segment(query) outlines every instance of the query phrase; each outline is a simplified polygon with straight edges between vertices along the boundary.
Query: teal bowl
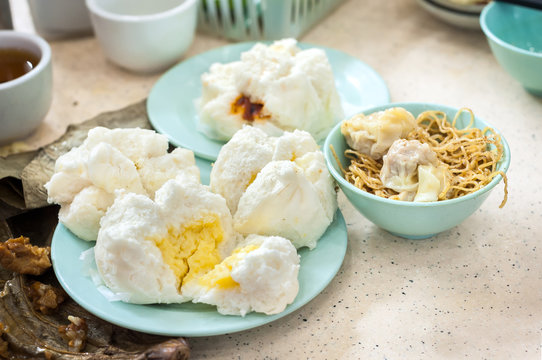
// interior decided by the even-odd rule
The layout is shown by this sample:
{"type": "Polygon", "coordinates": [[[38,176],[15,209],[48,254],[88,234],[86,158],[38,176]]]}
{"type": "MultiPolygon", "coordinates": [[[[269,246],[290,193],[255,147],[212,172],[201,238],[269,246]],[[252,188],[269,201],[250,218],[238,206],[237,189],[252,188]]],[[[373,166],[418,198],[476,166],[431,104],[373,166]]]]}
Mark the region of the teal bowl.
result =
{"type": "Polygon", "coordinates": [[[542,96],[542,11],[512,4],[493,1],[483,9],[480,18],[480,25],[487,38],[491,49],[498,62],[509,74],[521,83],[526,90],[537,96],[542,96]]]}
{"type": "MultiPolygon", "coordinates": [[[[344,169],[348,166],[349,162],[344,156],[344,152],[348,147],[338,124],[329,132],[324,145],[324,154],[328,169],[351,204],[365,217],[379,227],[397,236],[410,239],[419,239],[428,238],[458,225],[477,210],[488,196],[493,188],[502,180],[502,176],[498,175],[485,187],[473,193],[453,199],[427,203],[392,200],[380,197],[359,189],[344,179],[340,169],[330,149],[332,144],[344,169]]],[[[423,103],[394,103],[367,109],[363,112],[367,114],[393,107],[402,107],[409,111],[416,117],[422,112],[430,110],[444,111],[451,122],[458,109],[442,105],[423,103]]],[[[486,122],[475,116],[474,126],[478,128],[492,127],[501,137],[504,152],[503,157],[499,163],[498,169],[506,173],[510,163],[510,150],[506,141],[500,132],[486,122]]],[[[456,127],[463,128],[469,124],[470,114],[463,112],[456,122],[456,127]]]]}

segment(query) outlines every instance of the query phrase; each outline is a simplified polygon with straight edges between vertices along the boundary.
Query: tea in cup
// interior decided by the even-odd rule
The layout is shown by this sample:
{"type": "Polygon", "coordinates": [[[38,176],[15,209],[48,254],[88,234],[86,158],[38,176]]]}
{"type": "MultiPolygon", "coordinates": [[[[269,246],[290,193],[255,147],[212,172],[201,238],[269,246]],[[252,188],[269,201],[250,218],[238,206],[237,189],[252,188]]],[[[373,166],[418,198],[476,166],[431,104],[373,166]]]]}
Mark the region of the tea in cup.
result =
{"type": "Polygon", "coordinates": [[[38,127],[46,115],[50,107],[52,99],[52,81],[51,50],[49,44],[39,36],[10,30],[0,30],[0,145],[25,137],[38,127]]]}

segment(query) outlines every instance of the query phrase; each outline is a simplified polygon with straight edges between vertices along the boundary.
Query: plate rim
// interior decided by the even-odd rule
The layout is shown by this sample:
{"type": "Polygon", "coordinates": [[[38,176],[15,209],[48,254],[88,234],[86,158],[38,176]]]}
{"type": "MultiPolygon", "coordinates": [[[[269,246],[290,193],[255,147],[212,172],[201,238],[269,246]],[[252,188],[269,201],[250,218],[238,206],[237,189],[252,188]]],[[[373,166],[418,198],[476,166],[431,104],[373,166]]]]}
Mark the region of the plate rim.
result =
{"type": "MultiPolygon", "coordinates": [[[[327,275],[327,278],[319,285],[317,290],[310,294],[307,298],[296,304],[296,300],[287,306],[285,310],[280,313],[271,315],[266,315],[259,313],[251,313],[246,315],[256,316],[256,320],[244,325],[240,321],[238,325],[228,327],[220,326],[215,329],[210,331],[197,328],[191,331],[168,331],[164,329],[160,330],[156,326],[148,327],[133,324],[128,320],[117,319],[105,309],[97,308],[91,302],[81,298],[81,295],[73,290],[71,281],[67,281],[63,274],[59,270],[59,259],[58,247],[60,247],[58,237],[60,232],[65,232],[71,235],[72,240],[80,241],[84,244],[94,244],[94,242],[88,242],[77,237],[67,228],[63,224],[59,223],[55,229],[52,240],[51,247],[51,260],[55,274],[61,286],[76,303],[92,314],[101,319],[116,325],[129,329],[150,334],[166,336],[175,336],[198,337],[213,336],[229,334],[256,328],[270,323],[286,316],[301,308],[310,302],[322,292],[331,282],[335,277],[343,264],[348,245],[348,234],[345,219],[338,207],[331,224],[326,228],[326,232],[330,229],[331,225],[336,222],[335,226],[337,231],[343,232],[345,236],[340,239],[340,243],[336,241],[341,247],[341,255],[339,260],[327,275]],[[259,322],[258,319],[264,319],[259,322]]],[[[146,305],[123,303],[119,302],[121,306],[129,308],[133,306],[140,307],[170,306],[167,304],[150,304],[146,305]]],[[[221,315],[213,305],[205,305],[213,308],[217,316],[232,317],[243,319],[247,317],[227,315],[221,315]]],[[[191,306],[191,302],[180,304],[169,304],[173,307],[187,304],[191,306]]],[[[86,277],[90,281],[90,276],[81,274],[82,279],[86,277]]],[[[297,250],[307,252],[311,252],[306,248],[297,250]]],[[[78,261],[83,262],[78,253],[78,261]]],[[[93,283],[95,291],[99,292],[95,285],[93,283]]],[[[200,306],[203,304],[195,304],[194,305],[200,306]]],[[[329,241],[336,240],[331,238],[329,241]]],[[[91,245],[88,248],[95,246],[91,245]]]]}

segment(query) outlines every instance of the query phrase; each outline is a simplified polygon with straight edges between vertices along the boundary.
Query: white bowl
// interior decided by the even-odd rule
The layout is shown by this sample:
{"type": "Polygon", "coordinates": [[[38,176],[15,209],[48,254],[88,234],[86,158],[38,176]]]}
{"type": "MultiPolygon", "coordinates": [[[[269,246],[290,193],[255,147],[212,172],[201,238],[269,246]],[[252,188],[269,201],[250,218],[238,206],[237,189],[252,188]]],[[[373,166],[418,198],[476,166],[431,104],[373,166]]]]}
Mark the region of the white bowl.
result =
{"type": "Polygon", "coordinates": [[[90,20],[90,16],[85,4],[85,0],[28,0],[35,29],[43,37],[51,40],[72,37],[90,35],[92,34],[92,25],[90,20]]]}
{"type": "Polygon", "coordinates": [[[463,4],[459,2],[452,0],[431,0],[436,4],[440,5],[446,8],[459,11],[470,13],[480,14],[483,9],[489,1],[481,1],[477,3],[467,3],[463,4]]]}
{"type": "Polygon", "coordinates": [[[0,84],[0,144],[5,144],[24,137],[28,135],[39,126],[50,108],[52,97],[52,81],[51,50],[49,44],[39,36],[10,30],[0,30],[0,48],[17,48],[26,50],[34,54],[40,59],[37,65],[24,75],[0,84]]]}
{"type": "Polygon", "coordinates": [[[179,60],[191,44],[194,38],[197,16],[197,0],[85,0],[91,15],[91,19],[96,36],[107,58],[116,64],[131,71],[149,73],[164,70],[179,60]]]}
{"type": "Polygon", "coordinates": [[[418,4],[427,11],[436,17],[440,19],[449,24],[462,28],[480,30],[479,17],[479,12],[472,13],[470,12],[457,10],[445,7],[438,3],[434,0],[417,0],[418,4]]]}

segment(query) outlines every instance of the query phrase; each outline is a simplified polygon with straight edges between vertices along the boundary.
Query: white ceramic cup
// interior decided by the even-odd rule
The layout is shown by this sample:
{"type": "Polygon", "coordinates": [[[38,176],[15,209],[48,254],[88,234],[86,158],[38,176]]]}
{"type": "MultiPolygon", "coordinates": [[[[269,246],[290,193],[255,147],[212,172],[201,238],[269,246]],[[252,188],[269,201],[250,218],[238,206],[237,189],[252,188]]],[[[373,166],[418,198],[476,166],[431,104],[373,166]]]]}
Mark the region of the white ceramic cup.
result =
{"type": "Polygon", "coordinates": [[[24,137],[28,135],[39,126],[50,108],[52,97],[52,79],[51,50],[49,44],[43,39],[37,35],[8,30],[0,30],[0,48],[15,48],[27,50],[35,55],[40,59],[37,65],[27,73],[19,77],[0,84],[0,144],[5,144],[24,137]]]}
{"type": "Polygon", "coordinates": [[[85,4],[85,0],[28,0],[28,4],[30,9],[35,29],[42,36],[46,39],[52,40],[72,37],[92,35],[92,26],[89,13],[85,4]]]}
{"type": "Polygon", "coordinates": [[[90,12],[94,31],[106,57],[117,65],[135,72],[150,73],[166,69],[180,59],[193,41],[197,18],[197,0],[86,0],[86,4],[90,12]]]}

